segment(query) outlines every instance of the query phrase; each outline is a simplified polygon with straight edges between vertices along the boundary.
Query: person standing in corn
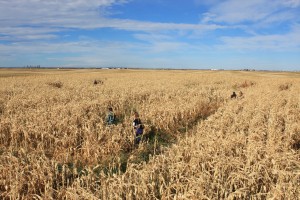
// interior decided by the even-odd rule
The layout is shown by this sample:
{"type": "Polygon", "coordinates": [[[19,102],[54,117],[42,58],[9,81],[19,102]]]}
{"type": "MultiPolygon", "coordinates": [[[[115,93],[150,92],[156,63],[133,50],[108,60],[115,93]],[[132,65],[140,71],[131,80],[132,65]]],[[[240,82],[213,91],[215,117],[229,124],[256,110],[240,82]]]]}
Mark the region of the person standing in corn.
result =
{"type": "Polygon", "coordinates": [[[136,145],[139,144],[142,138],[144,127],[144,125],[142,123],[140,117],[139,119],[139,115],[136,111],[134,114],[134,116],[133,127],[135,131],[135,143],[136,145]]]}
{"type": "Polygon", "coordinates": [[[113,111],[112,107],[109,107],[108,109],[108,113],[106,118],[106,122],[108,125],[112,125],[114,123],[115,119],[115,115],[113,111]]]}

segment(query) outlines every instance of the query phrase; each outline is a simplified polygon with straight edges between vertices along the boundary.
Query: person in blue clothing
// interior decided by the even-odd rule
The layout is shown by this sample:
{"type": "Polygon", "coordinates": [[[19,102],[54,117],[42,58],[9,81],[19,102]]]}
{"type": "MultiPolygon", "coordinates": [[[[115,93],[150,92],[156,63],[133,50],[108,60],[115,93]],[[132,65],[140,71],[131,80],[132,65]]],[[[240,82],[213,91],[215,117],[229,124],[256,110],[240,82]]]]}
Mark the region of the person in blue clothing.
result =
{"type": "Polygon", "coordinates": [[[142,138],[143,133],[144,129],[144,125],[143,125],[139,116],[138,112],[135,112],[134,115],[133,127],[135,131],[135,144],[139,144],[142,138]]]}
{"type": "Polygon", "coordinates": [[[110,125],[114,124],[115,120],[115,115],[113,111],[112,107],[109,107],[108,109],[108,113],[106,118],[106,122],[109,126],[110,125]]]}

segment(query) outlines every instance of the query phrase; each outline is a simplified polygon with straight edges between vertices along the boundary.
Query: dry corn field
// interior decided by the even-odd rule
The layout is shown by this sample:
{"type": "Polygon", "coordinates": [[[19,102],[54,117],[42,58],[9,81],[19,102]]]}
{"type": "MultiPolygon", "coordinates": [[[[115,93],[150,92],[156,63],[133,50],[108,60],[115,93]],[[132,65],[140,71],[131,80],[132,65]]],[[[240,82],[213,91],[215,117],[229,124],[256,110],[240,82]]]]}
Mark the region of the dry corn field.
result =
{"type": "Polygon", "coordinates": [[[0,69],[0,199],[174,199],[300,199],[300,73],[293,73],[220,71],[140,70],[34,70],[0,69]],[[134,145],[133,114],[138,111],[145,126],[142,142],[138,146],[134,145]],[[108,107],[112,107],[117,117],[115,125],[106,125],[105,119],[108,107]],[[237,98],[229,98],[234,90],[237,94],[237,98]]]}

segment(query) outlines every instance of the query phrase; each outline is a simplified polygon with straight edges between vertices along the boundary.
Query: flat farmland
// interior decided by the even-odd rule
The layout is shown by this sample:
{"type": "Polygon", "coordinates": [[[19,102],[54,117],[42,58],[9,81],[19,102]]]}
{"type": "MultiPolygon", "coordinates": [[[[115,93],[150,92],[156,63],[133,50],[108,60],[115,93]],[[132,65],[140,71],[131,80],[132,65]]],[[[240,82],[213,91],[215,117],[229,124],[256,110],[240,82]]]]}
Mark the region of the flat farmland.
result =
{"type": "Polygon", "coordinates": [[[7,199],[240,199],[300,199],[300,73],[283,72],[172,70],[154,70],[54,69],[0,69],[0,199],[7,199]],[[134,130],[132,126],[134,112],[138,112],[145,126],[142,142],[138,145],[134,145],[134,130]],[[115,125],[106,125],[106,118],[108,107],[112,107],[116,117],[115,125]],[[237,98],[230,98],[233,91],[237,94],[237,98]]]}

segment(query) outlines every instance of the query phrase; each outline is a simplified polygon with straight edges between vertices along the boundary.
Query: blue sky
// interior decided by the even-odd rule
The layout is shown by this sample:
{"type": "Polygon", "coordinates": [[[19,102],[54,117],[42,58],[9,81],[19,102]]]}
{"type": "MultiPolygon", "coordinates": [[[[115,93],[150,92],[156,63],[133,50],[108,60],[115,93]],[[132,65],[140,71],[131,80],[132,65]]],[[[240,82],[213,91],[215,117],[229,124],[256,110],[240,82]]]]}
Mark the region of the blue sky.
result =
{"type": "Polygon", "coordinates": [[[274,70],[300,70],[300,0],[253,0],[249,1],[229,0],[92,0],[0,0],[0,67],[20,67],[28,65],[40,65],[46,67],[107,67],[111,66],[122,67],[205,68],[240,69],[244,68],[274,70]]]}

